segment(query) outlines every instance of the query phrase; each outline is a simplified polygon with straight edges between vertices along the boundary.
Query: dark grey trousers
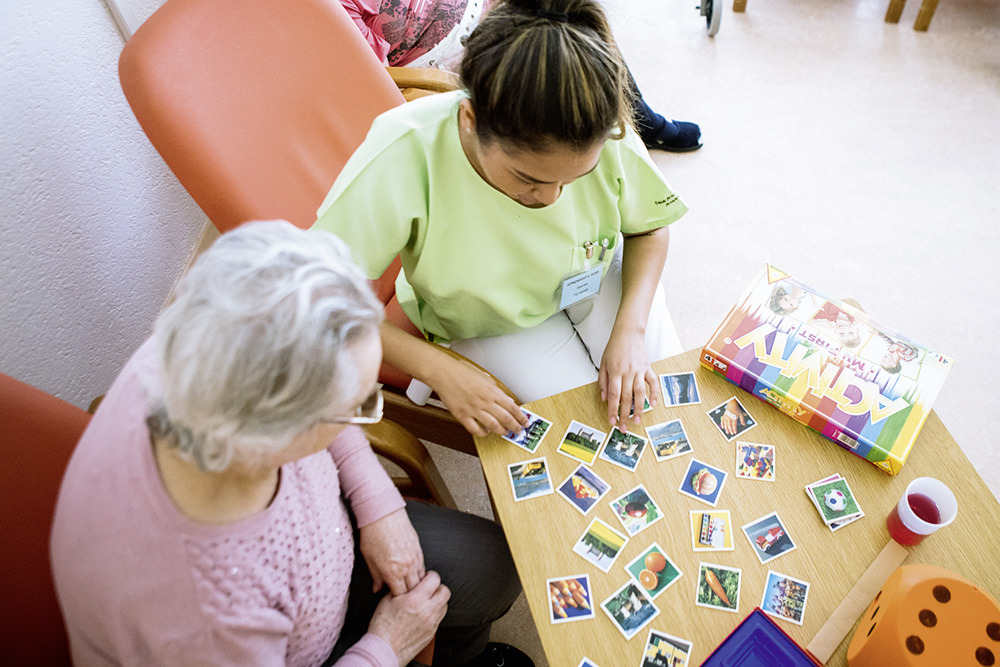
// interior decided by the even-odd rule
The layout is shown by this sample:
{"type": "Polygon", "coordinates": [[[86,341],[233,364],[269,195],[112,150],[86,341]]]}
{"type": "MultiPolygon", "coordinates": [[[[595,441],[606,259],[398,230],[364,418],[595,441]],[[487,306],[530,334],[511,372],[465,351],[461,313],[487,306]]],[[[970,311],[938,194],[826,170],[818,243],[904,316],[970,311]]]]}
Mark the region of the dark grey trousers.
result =
{"type": "MultiPolygon", "coordinates": [[[[506,613],[520,593],[521,587],[506,540],[499,525],[486,519],[422,502],[407,501],[406,510],[419,538],[424,555],[426,569],[436,571],[451,592],[447,613],[436,634],[433,667],[448,667],[462,664],[482,652],[488,642],[491,624],[506,613]]],[[[332,665],[365,634],[378,602],[388,592],[386,586],[377,594],[372,593],[373,581],[359,549],[360,539],[355,528],[356,555],[345,626],[326,665],[332,665]]]]}

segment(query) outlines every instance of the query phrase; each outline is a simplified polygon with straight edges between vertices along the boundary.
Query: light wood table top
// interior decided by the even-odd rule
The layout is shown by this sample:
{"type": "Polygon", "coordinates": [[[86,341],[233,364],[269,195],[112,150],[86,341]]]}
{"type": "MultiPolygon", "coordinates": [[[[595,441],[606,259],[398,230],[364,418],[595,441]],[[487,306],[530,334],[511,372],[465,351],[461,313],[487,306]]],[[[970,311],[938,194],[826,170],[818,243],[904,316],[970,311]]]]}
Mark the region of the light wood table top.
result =
{"type": "MultiPolygon", "coordinates": [[[[585,517],[557,493],[515,503],[506,465],[545,455],[554,487],[559,485],[579,463],[555,451],[572,419],[607,432],[607,418],[596,383],[525,405],[554,424],[534,455],[494,435],[475,439],[499,520],[504,527],[545,653],[552,667],[576,667],[585,655],[602,667],[638,667],[649,628],[694,642],[690,665],[699,665],[754,607],[760,605],[768,569],[811,583],[802,627],[780,619],[777,624],[804,647],[889,540],[884,520],[912,478],[931,475],[945,482],[956,494],[960,510],[954,522],[913,548],[906,563],[931,563],[966,577],[997,598],[1000,592],[1000,506],[935,413],[930,415],[901,474],[891,477],[699,366],[697,349],[653,364],[657,373],[696,372],[701,404],[651,409],[635,431],[645,436],[644,427],[680,417],[694,453],[658,463],[652,452],[644,452],[635,474],[597,458],[592,467],[613,488],[585,517]],[[628,642],[598,605],[630,578],[623,567],[656,541],[684,574],[654,601],[661,613],[628,642]],[[595,516],[624,533],[608,502],[642,482],[666,516],[630,539],[607,575],[571,550],[595,516]],[[689,510],[711,510],[708,505],[677,492],[692,456],[729,473],[715,509],[731,511],[734,552],[693,552],[689,510]],[[758,424],[736,439],[776,446],[776,482],[735,478],[736,440],[728,442],[705,413],[736,394],[758,424]],[[824,524],[804,491],[805,485],[837,472],[846,477],[866,516],[832,533],[824,524]],[[546,579],[589,573],[595,610],[594,619],[553,625],[546,579]],[[743,569],[738,614],[694,605],[700,561],[743,569]],[[776,510],[798,548],[761,565],[739,527],[776,510]]],[[[844,666],[851,633],[827,664],[844,666]]]]}

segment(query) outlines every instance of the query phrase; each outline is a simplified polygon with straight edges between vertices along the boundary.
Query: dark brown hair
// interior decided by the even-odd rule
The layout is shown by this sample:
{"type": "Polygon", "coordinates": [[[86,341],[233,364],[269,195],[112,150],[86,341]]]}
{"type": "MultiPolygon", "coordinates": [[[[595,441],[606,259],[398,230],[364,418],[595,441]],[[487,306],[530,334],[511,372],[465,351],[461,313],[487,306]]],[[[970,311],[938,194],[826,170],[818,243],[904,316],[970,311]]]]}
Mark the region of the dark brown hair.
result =
{"type": "Polygon", "coordinates": [[[628,74],[610,30],[604,11],[595,0],[502,0],[488,10],[468,40],[460,71],[461,82],[469,95],[476,122],[477,137],[484,142],[498,140],[537,151],[553,143],[566,144],[578,150],[584,150],[608,138],[621,138],[631,120],[632,106],[627,84],[628,74]]]}

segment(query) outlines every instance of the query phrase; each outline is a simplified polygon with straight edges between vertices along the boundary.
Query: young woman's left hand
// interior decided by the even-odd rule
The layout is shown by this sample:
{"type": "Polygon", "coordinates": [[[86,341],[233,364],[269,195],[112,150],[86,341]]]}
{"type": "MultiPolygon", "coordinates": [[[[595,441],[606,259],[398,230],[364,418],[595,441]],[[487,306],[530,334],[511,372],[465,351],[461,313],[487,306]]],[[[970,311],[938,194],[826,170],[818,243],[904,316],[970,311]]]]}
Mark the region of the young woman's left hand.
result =
{"type": "Polygon", "coordinates": [[[634,423],[639,424],[646,399],[652,405],[656,405],[661,399],[658,377],[651,367],[645,350],[644,337],[640,331],[625,333],[614,327],[601,362],[599,377],[599,384],[602,400],[607,402],[609,424],[617,427],[625,433],[629,416],[632,412],[634,423]]]}
{"type": "Polygon", "coordinates": [[[360,549],[374,581],[373,593],[379,591],[386,583],[393,595],[400,595],[413,589],[425,576],[425,567],[423,554],[418,537],[409,519],[405,509],[400,509],[360,529],[360,549]]]}

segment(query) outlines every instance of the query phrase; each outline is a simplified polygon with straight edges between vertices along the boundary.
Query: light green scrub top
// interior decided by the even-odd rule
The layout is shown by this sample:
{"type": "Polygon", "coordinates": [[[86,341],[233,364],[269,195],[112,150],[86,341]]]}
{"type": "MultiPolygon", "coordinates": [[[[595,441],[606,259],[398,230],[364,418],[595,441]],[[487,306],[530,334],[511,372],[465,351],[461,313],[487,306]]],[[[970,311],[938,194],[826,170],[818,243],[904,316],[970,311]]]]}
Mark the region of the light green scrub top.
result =
{"type": "Polygon", "coordinates": [[[458,107],[465,94],[459,91],[422,98],[389,110],[377,118],[365,140],[345,166],[319,210],[316,228],[336,233],[351,247],[354,260],[375,280],[399,254],[403,269],[397,280],[397,296],[408,317],[433,342],[500,335],[535,326],[558,312],[562,280],[598,263],[602,241],[608,242],[603,270],[612,259],[620,234],[641,234],[673,223],[688,209],[667,184],[633,130],[624,139],[606,141],[596,169],[565,186],[556,202],[544,208],[529,209],[490,186],[473,168],[460,145],[458,107]],[[592,259],[587,260],[585,242],[596,244],[592,259]]]}

